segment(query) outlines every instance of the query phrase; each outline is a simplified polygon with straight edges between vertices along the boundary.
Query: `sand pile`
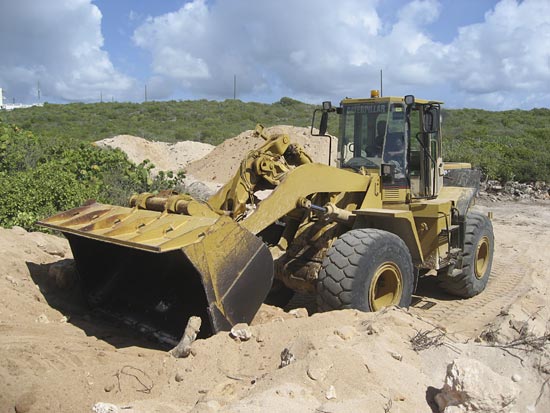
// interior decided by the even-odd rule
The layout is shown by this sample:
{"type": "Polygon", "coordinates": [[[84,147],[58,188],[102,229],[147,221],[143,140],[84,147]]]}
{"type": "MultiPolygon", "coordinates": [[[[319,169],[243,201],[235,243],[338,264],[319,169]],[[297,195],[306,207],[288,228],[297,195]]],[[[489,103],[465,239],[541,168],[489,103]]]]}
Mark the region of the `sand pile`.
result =
{"type": "Polygon", "coordinates": [[[183,141],[171,144],[166,142],[150,141],[143,138],[130,135],[119,135],[114,137],[105,139],[95,142],[98,147],[108,147],[120,149],[126,153],[131,161],[138,164],[147,159],[151,161],[155,166],[152,171],[154,173],[161,171],[172,171],[176,172],[185,168],[191,162],[205,156],[213,150],[215,146],[199,142],[189,141],[183,141]]]}
{"type": "MultiPolygon", "coordinates": [[[[256,148],[264,143],[263,139],[254,135],[254,130],[248,130],[233,138],[227,140],[220,144],[211,152],[205,156],[191,163],[187,167],[187,173],[196,179],[202,181],[211,181],[221,183],[227,182],[235,173],[241,161],[248,152],[256,148]]],[[[275,127],[266,128],[265,132],[268,136],[280,134],[285,134],[289,135],[291,142],[297,143],[303,146],[305,150],[312,158],[316,162],[328,164],[329,155],[329,137],[324,137],[312,136],[309,128],[286,126],[273,126],[275,127]]],[[[332,137],[332,149],[333,155],[331,163],[335,164],[337,149],[337,139],[332,137]]]]}

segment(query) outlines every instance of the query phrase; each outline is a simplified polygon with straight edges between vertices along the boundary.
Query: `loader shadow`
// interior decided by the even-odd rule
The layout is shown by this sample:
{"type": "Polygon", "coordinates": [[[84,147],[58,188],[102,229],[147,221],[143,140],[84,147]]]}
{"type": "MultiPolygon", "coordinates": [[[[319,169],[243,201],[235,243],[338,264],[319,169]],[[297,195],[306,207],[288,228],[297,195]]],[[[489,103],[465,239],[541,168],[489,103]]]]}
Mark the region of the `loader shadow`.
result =
{"type": "Polygon", "coordinates": [[[38,287],[44,299],[50,307],[59,311],[66,317],[67,322],[82,330],[86,335],[95,337],[112,345],[117,348],[138,347],[160,350],[168,350],[171,346],[145,336],[137,331],[121,322],[117,322],[97,314],[87,304],[87,300],[82,291],[76,270],[72,259],[67,259],[48,264],[39,264],[27,261],[26,265],[34,282],[38,287]]]}
{"type": "MultiPolygon", "coordinates": [[[[420,279],[415,293],[416,299],[420,298],[426,300],[432,299],[442,301],[455,301],[461,299],[457,297],[447,293],[441,289],[436,278],[437,277],[426,277],[420,279]]],[[[413,299],[413,304],[415,302],[413,299]]]]}

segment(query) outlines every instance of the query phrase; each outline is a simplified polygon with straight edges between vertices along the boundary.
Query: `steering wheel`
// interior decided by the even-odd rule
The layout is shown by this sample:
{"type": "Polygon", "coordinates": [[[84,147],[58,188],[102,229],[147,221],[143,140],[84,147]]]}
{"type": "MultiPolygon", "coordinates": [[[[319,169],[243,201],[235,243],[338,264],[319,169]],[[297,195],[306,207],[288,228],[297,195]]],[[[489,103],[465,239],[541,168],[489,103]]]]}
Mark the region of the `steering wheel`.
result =
{"type": "Polygon", "coordinates": [[[378,168],[379,166],[374,162],[366,158],[362,157],[353,157],[344,164],[343,166],[347,168],[358,169],[362,167],[371,168],[378,168]]]}

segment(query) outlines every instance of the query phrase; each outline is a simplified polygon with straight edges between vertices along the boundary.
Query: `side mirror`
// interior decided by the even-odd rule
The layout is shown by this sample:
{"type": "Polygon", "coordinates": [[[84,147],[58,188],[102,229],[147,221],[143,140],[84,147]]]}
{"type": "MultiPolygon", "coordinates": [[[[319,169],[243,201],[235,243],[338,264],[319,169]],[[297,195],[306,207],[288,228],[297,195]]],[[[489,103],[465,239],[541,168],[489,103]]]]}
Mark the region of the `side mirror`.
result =
{"type": "Polygon", "coordinates": [[[415,103],[415,99],[414,95],[408,95],[404,96],[404,101],[407,106],[413,105],[415,103]]]}
{"type": "Polygon", "coordinates": [[[328,127],[328,113],[327,111],[323,111],[321,117],[319,130],[319,134],[322,135],[326,135],[326,134],[328,127]]]}
{"type": "Polygon", "coordinates": [[[341,108],[336,108],[332,107],[331,101],[323,101],[321,109],[315,109],[312,116],[311,133],[314,136],[327,136],[328,124],[328,118],[330,112],[335,112],[340,115],[341,111],[341,108]],[[319,133],[314,133],[314,128],[318,119],[319,123],[319,128],[318,126],[319,133]],[[317,113],[321,111],[321,117],[317,119],[317,113]]]}
{"type": "Polygon", "coordinates": [[[429,133],[434,133],[439,131],[440,125],[440,112],[438,106],[427,106],[425,109],[423,119],[423,126],[424,132],[429,133]]]}

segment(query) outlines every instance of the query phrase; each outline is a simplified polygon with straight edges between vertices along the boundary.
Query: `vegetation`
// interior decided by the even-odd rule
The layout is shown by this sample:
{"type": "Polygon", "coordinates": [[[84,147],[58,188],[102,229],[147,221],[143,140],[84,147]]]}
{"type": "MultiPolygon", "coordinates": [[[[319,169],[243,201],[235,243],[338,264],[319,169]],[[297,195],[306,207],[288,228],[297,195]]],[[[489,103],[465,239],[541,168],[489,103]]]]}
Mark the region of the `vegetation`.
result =
{"type": "MultiPolygon", "coordinates": [[[[137,103],[49,104],[39,107],[0,112],[0,226],[21,225],[30,229],[36,219],[82,204],[86,199],[93,198],[106,203],[125,204],[130,193],[158,190],[174,186],[183,177],[162,174],[153,181],[149,174],[151,164],[133,165],[122,151],[97,149],[90,142],[120,134],[131,134],[151,139],[169,141],[192,140],[216,144],[245,130],[252,129],[259,122],[267,126],[282,124],[309,127],[314,106],[288,98],[283,98],[274,104],[246,103],[234,99],[221,102],[204,100],[137,103]]],[[[470,162],[482,170],[487,179],[529,181],[550,180],[550,109],[519,110],[492,112],[472,109],[444,110],[443,119],[445,160],[470,162]]],[[[337,126],[336,119],[331,119],[330,132],[336,134],[337,126]]]]}
{"type": "Polygon", "coordinates": [[[151,180],[149,171],[153,166],[148,162],[138,165],[133,164],[122,151],[101,149],[86,143],[66,144],[55,139],[51,140],[40,139],[32,133],[14,126],[6,125],[0,121],[0,208],[0,226],[9,227],[16,225],[29,229],[34,229],[34,222],[40,218],[80,205],[89,199],[95,199],[101,202],[120,204],[126,204],[130,195],[135,192],[153,191],[171,188],[177,184],[182,177],[169,174],[162,174],[151,180]]]}
{"type": "Polygon", "coordinates": [[[42,107],[34,107],[6,112],[0,112],[0,119],[4,121],[32,131],[43,138],[52,138],[62,136],[69,139],[90,142],[120,134],[129,134],[151,139],[169,142],[192,140],[216,145],[246,130],[253,129],[258,122],[268,126],[283,124],[298,126],[310,126],[311,116],[314,107],[289,98],[283,98],[278,102],[271,105],[252,102],[247,104],[239,100],[227,100],[223,102],[202,100],[135,103],[104,103],[86,104],[78,103],[62,105],[58,104],[46,104],[42,107]]]}
{"type": "Polygon", "coordinates": [[[534,109],[529,111],[517,110],[494,112],[472,109],[444,110],[443,124],[446,159],[450,159],[470,162],[475,166],[481,168],[487,178],[503,181],[516,180],[522,182],[542,180],[546,181],[550,180],[550,109],[534,109]]]}

